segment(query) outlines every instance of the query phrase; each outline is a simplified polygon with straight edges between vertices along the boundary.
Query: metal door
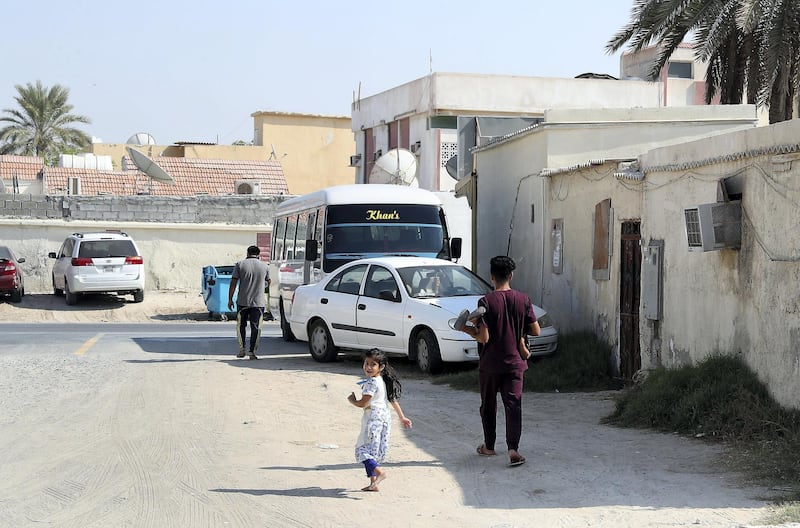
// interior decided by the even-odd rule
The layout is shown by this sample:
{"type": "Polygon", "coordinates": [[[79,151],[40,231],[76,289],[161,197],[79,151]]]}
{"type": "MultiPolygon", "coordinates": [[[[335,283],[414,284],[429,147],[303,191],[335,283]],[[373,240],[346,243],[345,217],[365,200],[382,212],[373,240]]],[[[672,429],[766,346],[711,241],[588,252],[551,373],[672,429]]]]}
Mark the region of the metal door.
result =
{"type": "Polygon", "coordinates": [[[625,379],[630,380],[641,367],[639,332],[640,289],[641,281],[641,234],[639,221],[627,221],[622,223],[621,246],[620,303],[620,376],[625,379]]]}

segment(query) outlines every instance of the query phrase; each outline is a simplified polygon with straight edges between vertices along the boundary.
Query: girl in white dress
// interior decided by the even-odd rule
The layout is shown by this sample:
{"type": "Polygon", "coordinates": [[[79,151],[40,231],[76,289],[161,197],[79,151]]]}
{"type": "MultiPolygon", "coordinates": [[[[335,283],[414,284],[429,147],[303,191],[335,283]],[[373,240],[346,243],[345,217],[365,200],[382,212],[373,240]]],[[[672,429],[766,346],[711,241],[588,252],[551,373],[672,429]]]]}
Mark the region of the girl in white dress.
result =
{"type": "Polygon", "coordinates": [[[365,354],[363,368],[366,378],[358,382],[362,387],[362,395],[360,399],[352,392],[348,397],[348,401],[357,407],[364,409],[360,433],[356,444],[355,455],[357,461],[364,464],[370,484],[361,491],[379,491],[378,484],[387,477],[387,472],[378,466],[385,460],[391,433],[391,420],[390,405],[395,410],[404,428],[412,428],[412,421],[405,417],[398,401],[402,388],[395,371],[388,364],[386,355],[378,349],[372,349],[365,354]]]}

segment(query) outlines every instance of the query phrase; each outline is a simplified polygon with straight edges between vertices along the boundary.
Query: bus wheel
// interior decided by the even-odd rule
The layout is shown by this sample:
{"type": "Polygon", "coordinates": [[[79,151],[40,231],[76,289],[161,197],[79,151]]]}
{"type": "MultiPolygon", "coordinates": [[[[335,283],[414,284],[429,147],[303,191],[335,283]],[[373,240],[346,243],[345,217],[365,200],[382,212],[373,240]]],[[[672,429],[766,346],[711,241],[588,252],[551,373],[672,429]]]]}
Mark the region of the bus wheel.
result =
{"type": "Polygon", "coordinates": [[[288,342],[294,342],[296,338],[293,333],[286,317],[284,313],[283,303],[282,298],[280,301],[279,299],[280,325],[283,339],[288,342]]]}
{"type": "Polygon", "coordinates": [[[309,351],[314,360],[321,362],[331,362],[336,360],[338,353],[337,349],[324,322],[319,319],[312,323],[309,333],[309,342],[308,340],[309,351]]]}
{"type": "Polygon", "coordinates": [[[437,374],[442,371],[443,365],[437,340],[434,334],[429,329],[423,329],[415,335],[413,343],[416,352],[415,354],[417,363],[419,367],[424,373],[437,374]]]}

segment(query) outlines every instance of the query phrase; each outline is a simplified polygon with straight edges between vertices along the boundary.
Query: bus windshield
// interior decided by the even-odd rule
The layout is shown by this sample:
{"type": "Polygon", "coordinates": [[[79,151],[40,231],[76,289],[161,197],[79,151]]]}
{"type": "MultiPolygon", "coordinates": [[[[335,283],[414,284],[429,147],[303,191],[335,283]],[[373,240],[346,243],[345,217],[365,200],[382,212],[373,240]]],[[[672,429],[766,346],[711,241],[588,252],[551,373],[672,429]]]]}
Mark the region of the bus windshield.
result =
{"type": "Polygon", "coordinates": [[[355,204],[331,206],[328,209],[323,250],[324,259],[323,266],[324,271],[329,272],[347,262],[359,258],[393,254],[447,258],[446,234],[442,224],[442,218],[437,207],[424,205],[375,205],[355,204]]]}

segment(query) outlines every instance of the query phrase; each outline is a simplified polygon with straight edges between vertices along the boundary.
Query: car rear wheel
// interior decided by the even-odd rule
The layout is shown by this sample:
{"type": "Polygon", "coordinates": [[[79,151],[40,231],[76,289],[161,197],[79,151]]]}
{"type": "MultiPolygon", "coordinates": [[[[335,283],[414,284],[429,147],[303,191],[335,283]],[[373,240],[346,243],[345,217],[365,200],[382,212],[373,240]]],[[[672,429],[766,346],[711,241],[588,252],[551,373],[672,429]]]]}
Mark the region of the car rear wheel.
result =
{"type": "Polygon", "coordinates": [[[16,303],[21,302],[22,298],[24,294],[24,290],[21,286],[20,288],[12,291],[10,299],[11,301],[16,303]]]}
{"type": "Polygon", "coordinates": [[[337,359],[338,351],[323,320],[317,320],[312,323],[309,335],[308,347],[311,355],[317,362],[331,362],[337,359]]]}
{"type": "Polygon", "coordinates": [[[293,333],[284,312],[283,304],[283,300],[281,298],[279,301],[280,325],[283,339],[287,342],[294,342],[296,338],[293,333]]]}
{"type": "Polygon", "coordinates": [[[53,275],[52,280],[53,288],[53,292],[55,296],[63,296],[65,292],[61,289],[56,287],[55,277],[53,275]]]}
{"type": "Polygon", "coordinates": [[[143,302],[144,296],[144,291],[142,290],[138,290],[140,291],[135,291],[133,294],[133,302],[135,303],[139,303],[143,302]]]}
{"type": "Polygon", "coordinates": [[[66,300],[66,305],[73,305],[77,304],[78,300],[78,295],[70,291],[68,283],[65,278],[64,292],[66,300]]]}
{"type": "Polygon", "coordinates": [[[413,345],[415,349],[415,355],[418,366],[424,373],[437,374],[441,372],[443,365],[437,340],[434,334],[429,329],[423,329],[417,333],[414,338],[413,345]]]}

